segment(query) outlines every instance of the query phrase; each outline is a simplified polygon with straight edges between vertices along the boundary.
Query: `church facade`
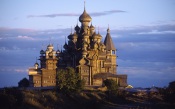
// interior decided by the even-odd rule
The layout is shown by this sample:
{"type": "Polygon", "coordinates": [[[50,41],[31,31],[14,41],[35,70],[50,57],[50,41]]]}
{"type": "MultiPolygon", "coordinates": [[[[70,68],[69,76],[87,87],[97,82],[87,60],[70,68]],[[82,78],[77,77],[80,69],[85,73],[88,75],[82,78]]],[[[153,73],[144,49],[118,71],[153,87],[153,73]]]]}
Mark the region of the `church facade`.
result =
{"type": "Polygon", "coordinates": [[[80,28],[77,23],[76,27],[75,25],[74,32],[70,33],[67,37],[69,42],[65,42],[64,46],[64,50],[59,50],[55,51],[53,45],[49,44],[46,49],[47,50],[42,50],[40,51],[40,55],[39,62],[40,60],[40,65],[36,62],[33,68],[29,68],[29,76],[30,86],[33,87],[39,87],[56,86],[56,74],[59,69],[63,69],[67,67],[73,67],[76,71],[76,72],[80,74],[81,78],[85,80],[85,85],[88,86],[102,86],[105,79],[109,79],[110,78],[116,80],[116,81],[120,87],[126,87],[127,85],[127,75],[118,75],[117,70],[117,65],[118,67],[116,60],[117,59],[116,52],[116,47],[115,47],[110,34],[110,30],[109,27],[108,27],[104,42],[102,42],[102,37],[99,32],[99,30],[97,34],[96,32],[96,28],[91,24],[90,23],[92,19],[88,13],[87,14],[86,9],[84,9],[84,12],[80,15],[79,20],[81,24],[80,28]]]}

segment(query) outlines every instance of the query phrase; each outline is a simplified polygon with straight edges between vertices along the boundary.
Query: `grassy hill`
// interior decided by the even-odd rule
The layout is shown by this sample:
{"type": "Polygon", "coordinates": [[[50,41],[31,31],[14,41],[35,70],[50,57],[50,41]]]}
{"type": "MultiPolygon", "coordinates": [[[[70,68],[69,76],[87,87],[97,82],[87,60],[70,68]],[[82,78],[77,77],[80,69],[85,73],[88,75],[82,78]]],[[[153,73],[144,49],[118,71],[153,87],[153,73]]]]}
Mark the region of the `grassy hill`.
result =
{"type": "Polygon", "coordinates": [[[0,109],[148,109],[146,108],[153,109],[174,109],[175,105],[175,104],[174,104],[170,102],[166,102],[163,100],[157,97],[149,97],[150,95],[146,97],[142,97],[134,96],[122,91],[114,92],[103,91],[95,90],[85,90],[81,92],[72,93],[66,94],[63,92],[59,92],[53,89],[54,90],[30,90],[14,88],[5,88],[1,90],[0,91],[0,109]]]}

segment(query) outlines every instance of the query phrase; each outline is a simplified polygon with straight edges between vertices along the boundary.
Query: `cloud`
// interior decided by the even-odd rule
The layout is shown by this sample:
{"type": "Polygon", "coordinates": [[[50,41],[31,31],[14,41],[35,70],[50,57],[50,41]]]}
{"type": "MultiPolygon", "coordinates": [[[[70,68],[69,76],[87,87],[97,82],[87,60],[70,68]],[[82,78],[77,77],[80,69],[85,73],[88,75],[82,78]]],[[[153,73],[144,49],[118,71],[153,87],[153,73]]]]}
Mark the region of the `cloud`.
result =
{"type": "Polygon", "coordinates": [[[21,67],[17,66],[3,67],[1,65],[0,70],[0,74],[2,72],[6,72],[19,73],[27,73],[28,71],[29,70],[25,67],[27,66],[21,67]]]}
{"type": "Polygon", "coordinates": [[[174,68],[174,63],[172,62],[150,62],[142,62],[141,60],[139,61],[134,61],[122,60],[118,59],[118,63],[120,63],[118,69],[119,74],[127,74],[128,76],[128,83],[130,84],[139,87],[137,86],[149,87],[154,84],[155,85],[159,87],[166,86],[167,86],[169,82],[174,80],[175,79],[174,68]],[[121,65],[122,64],[124,65],[121,65]]]}
{"type": "Polygon", "coordinates": [[[20,69],[14,69],[15,72],[20,73],[24,73],[28,72],[28,69],[22,68],[20,69]]]}
{"type": "Polygon", "coordinates": [[[109,10],[111,11],[98,12],[90,13],[90,15],[95,17],[108,15],[118,13],[125,13],[127,11],[117,10],[109,10]]]}
{"type": "Polygon", "coordinates": [[[136,34],[144,34],[142,35],[146,34],[144,35],[149,34],[175,34],[175,31],[163,31],[153,30],[149,32],[141,32],[136,34]]]}
{"type": "Polygon", "coordinates": [[[51,18],[65,16],[79,16],[79,14],[75,14],[71,13],[73,14],[69,13],[64,13],[66,14],[55,14],[41,15],[31,15],[27,16],[28,18],[37,17],[50,17],[51,18]]]}
{"type": "Polygon", "coordinates": [[[32,32],[37,31],[33,29],[19,28],[12,28],[4,27],[0,27],[0,32],[2,33],[6,32],[10,30],[14,32],[20,32],[24,33],[28,32],[32,32]]]}
{"type": "Polygon", "coordinates": [[[0,47],[0,51],[8,51],[8,48],[6,47],[0,47]]]}
{"type": "MultiPolygon", "coordinates": [[[[31,56],[31,52],[36,53],[37,53],[42,49],[42,44],[45,50],[47,46],[50,42],[54,44],[55,48],[55,50],[57,49],[56,45],[58,44],[63,45],[65,41],[65,36],[66,36],[70,33],[70,29],[68,28],[62,29],[58,29],[40,30],[36,30],[21,28],[2,28],[1,26],[0,31],[0,39],[1,37],[0,44],[0,56],[2,53],[2,57],[8,53],[9,54],[14,54],[14,57],[19,56],[19,54],[29,53],[25,55],[29,56],[27,55],[30,54],[31,56]]],[[[34,57],[36,57],[36,54],[35,55],[34,57]]],[[[1,63],[1,58],[0,61],[1,63]]],[[[11,55],[10,57],[12,57],[11,55]]]]}
{"type": "Polygon", "coordinates": [[[15,50],[20,50],[20,48],[16,46],[13,46],[12,49],[15,50]]]}
{"type": "Polygon", "coordinates": [[[0,27],[0,36],[1,40],[5,39],[20,38],[20,37],[23,38],[20,36],[34,36],[37,31],[32,29],[20,28],[10,28],[0,27]]]}
{"type": "MultiPolygon", "coordinates": [[[[27,16],[27,18],[40,17],[47,17],[51,18],[60,17],[64,17],[75,16],[79,16],[82,14],[74,13],[60,13],[58,14],[54,14],[40,15],[31,15],[27,16]]],[[[95,17],[108,15],[118,13],[123,13],[127,11],[119,10],[110,10],[110,11],[96,12],[89,13],[90,16],[94,16],[95,17]]]]}
{"type": "MultiPolygon", "coordinates": [[[[21,44],[25,44],[21,47],[25,46],[25,48],[27,44],[31,45],[31,40],[33,44],[33,42],[38,42],[39,44],[49,42],[51,37],[51,41],[55,43],[57,41],[58,41],[62,42],[67,35],[70,34],[70,30],[69,28],[61,29],[57,29],[41,30],[36,30],[21,28],[2,28],[1,26],[0,31],[0,47],[4,46],[5,45],[9,47],[7,48],[11,48],[11,45],[12,47],[14,43],[21,46],[21,44]]],[[[36,45],[38,45],[37,43],[36,45]]],[[[32,48],[34,48],[33,46],[32,48]]]]}
{"type": "Polygon", "coordinates": [[[17,36],[18,39],[31,40],[36,40],[34,38],[27,36],[17,36]]]}

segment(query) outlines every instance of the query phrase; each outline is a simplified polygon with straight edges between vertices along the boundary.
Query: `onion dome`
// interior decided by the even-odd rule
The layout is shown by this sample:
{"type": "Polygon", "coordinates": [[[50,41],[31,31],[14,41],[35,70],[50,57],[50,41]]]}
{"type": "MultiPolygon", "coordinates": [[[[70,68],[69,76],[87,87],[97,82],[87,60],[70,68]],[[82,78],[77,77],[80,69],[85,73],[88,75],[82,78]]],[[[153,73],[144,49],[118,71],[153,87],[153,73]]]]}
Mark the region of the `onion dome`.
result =
{"type": "Polygon", "coordinates": [[[97,33],[98,37],[99,38],[101,39],[102,37],[99,32],[99,26],[98,28],[98,35],[97,33]]]}
{"type": "Polygon", "coordinates": [[[51,52],[54,54],[57,52],[54,50],[51,52]]]}
{"type": "Polygon", "coordinates": [[[89,38],[89,36],[87,32],[85,32],[83,36],[84,40],[86,38],[89,38]]]}
{"type": "Polygon", "coordinates": [[[75,31],[73,35],[72,34],[72,39],[77,39],[78,37],[78,36],[75,31]]]}
{"type": "Polygon", "coordinates": [[[77,33],[80,29],[80,26],[79,28],[78,23],[75,28],[74,28],[77,33]]]}
{"type": "Polygon", "coordinates": [[[44,50],[42,50],[41,49],[40,54],[45,54],[44,50]]]}
{"type": "Polygon", "coordinates": [[[53,45],[51,44],[50,44],[46,47],[49,49],[53,49],[53,45]]]}
{"type": "Polygon", "coordinates": [[[50,44],[46,47],[54,47],[52,46],[54,45],[50,44]]]}
{"type": "Polygon", "coordinates": [[[92,19],[88,13],[87,13],[85,9],[84,8],[84,12],[80,15],[79,20],[81,22],[90,22],[92,19]]]}
{"type": "Polygon", "coordinates": [[[39,66],[39,64],[37,62],[33,65],[35,66],[39,66]]]}
{"type": "Polygon", "coordinates": [[[98,37],[98,33],[97,35],[95,31],[94,34],[92,36],[93,39],[97,39],[98,37]]]}
{"type": "Polygon", "coordinates": [[[105,49],[107,47],[103,44],[102,43],[102,48],[105,49]]]}
{"type": "Polygon", "coordinates": [[[60,52],[59,48],[56,52],[56,54],[59,54],[60,52]]]}
{"type": "Polygon", "coordinates": [[[110,30],[108,26],[107,33],[110,33],[110,30]]]}
{"type": "Polygon", "coordinates": [[[98,45],[95,41],[94,46],[94,48],[98,48],[98,45]]]}
{"type": "Polygon", "coordinates": [[[67,43],[65,43],[63,47],[65,48],[63,49],[67,49],[68,47],[67,43]]]}
{"type": "Polygon", "coordinates": [[[98,35],[97,33],[98,37],[98,38],[102,38],[102,37],[98,31],[98,35]]]}
{"type": "Polygon", "coordinates": [[[38,69],[39,64],[36,62],[34,65],[35,69],[38,69]]]}
{"type": "Polygon", "coordinates": [[[91,30],[95,30],[95,28],[92,24],[91,22],[90,28],[91,30]]]}
{"type": "Polygon", "coordinates": [[[69,36],[68,34],[68,39],[72,39],[72,34],[73,36],[72,31],[69,36]]]}

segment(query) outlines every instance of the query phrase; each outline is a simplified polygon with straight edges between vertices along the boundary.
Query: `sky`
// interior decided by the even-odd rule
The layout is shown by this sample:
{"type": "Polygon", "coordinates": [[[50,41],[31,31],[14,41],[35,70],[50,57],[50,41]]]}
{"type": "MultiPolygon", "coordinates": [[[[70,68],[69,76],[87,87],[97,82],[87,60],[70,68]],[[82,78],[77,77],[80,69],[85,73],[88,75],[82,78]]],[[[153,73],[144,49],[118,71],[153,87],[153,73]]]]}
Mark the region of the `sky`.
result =
{"type": "MultiPolygon", "coordinates": [[[[109,25],[111,36],[117,50],[117,63],[118,65],[117,74],[128,74],[128,84],[129,84],[135,87],[153,87],[151,86],[163,87],[168,86],[169,82],[175,81],[175,0],[86,0],[85,5],[87,13],[91,16],[93,25],[98,28],[100,33],[103,37],[103,41],[107,32],[106,31],[109,25]]],[[[0,87],[17,86],[19,81],[24,77],[28,78],[28,68],[33,66],[36,61],[36,57],[39,58],[39,51],[42,49],[46,49],[46,47],[50,42],[54,44],[55,50],[61,47],[56,45],[63,45],[66,37],[70,34],[71,30],[78,22],[79,27],[81,24],[78,20],[79,16],[83,13],[84,7],[84,0],[17,0],[0,0],[0,87]]]]}

